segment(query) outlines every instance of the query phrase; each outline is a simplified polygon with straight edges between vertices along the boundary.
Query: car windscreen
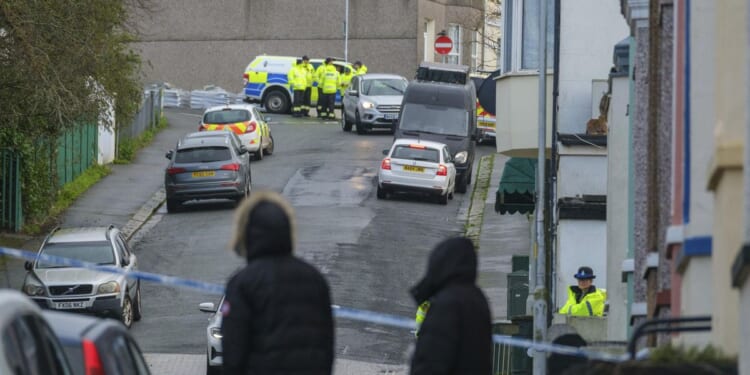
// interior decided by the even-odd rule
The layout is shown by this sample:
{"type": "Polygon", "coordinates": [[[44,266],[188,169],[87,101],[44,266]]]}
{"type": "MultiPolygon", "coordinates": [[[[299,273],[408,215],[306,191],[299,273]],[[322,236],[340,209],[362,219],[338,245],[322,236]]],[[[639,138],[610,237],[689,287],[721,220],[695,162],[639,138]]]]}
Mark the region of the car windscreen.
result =
{"type": "MultiPolygon", "coordinates": [[[[47,243],[43,248],[40,254],[45,255],[75,259],[80,261],[93,263],[101,265],[111,265],[115,264],[114,252],[110,243],[105,240],[100,242],[87,242],[65,243],[47,243]]],[[[37,264],[37,268],[56,268],[69,267],[64,265],[40,260],[37,264]]]]}
{"type": "Polygon", "coordinates": [[[362,81],[362,94],[369,96],[400,96],[404,94],[408,83],[406,80],[398,79],[367,79],[362,81]]]}
{"type": "Polygon", "coordinates": [[[466,110],[458,108],[412,103],[407,104],[409,105],[404,105],[399,124],[401,130],[409,130],[426,132],[445,135],[468,136],[469,128],[469,114],[466,110]]]}
{"type": "Polygon", "coordinates": [[[228,147],[218,146],[213,146],[211,147],[200,147],[180,149],[178,150],[174,159],[175,163],[206,163],[211,162],[231,160],[232,156],[231,152],[228,147]]]}
{"type": "Polygon", "coordinates": [[[400,145],[395,147],[390,158],[434,162],[439,162],[439,151],[435,149],[427,148],[422,148],[414,147],[407,145],[400,145]]]}
{"type": "Polygon", "coordinates": [[[222,110],[220,111],[209,112],[204,115],[203,122],[207,124],[221,124],[234,123],[246,121],[250,121],[250,113],[246,110],[222,110]]]}

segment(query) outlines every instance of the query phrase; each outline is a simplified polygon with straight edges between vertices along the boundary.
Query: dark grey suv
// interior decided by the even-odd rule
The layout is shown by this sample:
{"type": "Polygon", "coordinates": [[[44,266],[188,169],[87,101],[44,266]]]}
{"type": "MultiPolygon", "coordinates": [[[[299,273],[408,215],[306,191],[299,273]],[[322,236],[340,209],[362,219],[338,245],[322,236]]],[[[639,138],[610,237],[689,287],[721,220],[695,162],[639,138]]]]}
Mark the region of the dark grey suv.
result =
{"type": "Polygon", "coordinates": [[[240,141],[236,134],[228,131],[193,132],[183,137],[177,144],[175,150],[171,150],[165,155],[170,161],[165,172],[165,183],[167,212],[175,212],[183,202],[196,199],[233,199],[239,201],[249,195],[251,190],[251,180],[250,157],[247,149],[240,141]]]}

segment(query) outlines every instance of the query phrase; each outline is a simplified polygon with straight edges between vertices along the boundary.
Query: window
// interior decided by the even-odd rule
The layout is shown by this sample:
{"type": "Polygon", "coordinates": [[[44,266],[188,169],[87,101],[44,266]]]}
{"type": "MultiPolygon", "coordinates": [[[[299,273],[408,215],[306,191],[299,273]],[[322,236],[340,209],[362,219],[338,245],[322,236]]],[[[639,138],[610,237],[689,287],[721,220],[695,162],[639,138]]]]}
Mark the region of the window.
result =
{"type": "Polygon", "coordinates": [[[418,161],[439,162],[439,154],[438,150],[433,149],[429,148],[418,148],[405,145],[396,146],[391,156],[392,158],[397,159],[413,160],[418,161]]]}
{"type": "Polygon", "coordinates": [[[234,123],[246,121],[250,120],[249,113],[245,110],[222,110],[220,111],[210,112],[205,114],[204,123],[209,124],[221,124],[234,123]]]}
{"type": "Polygon", "coordinates": [[[401,79],[370,79],[368,80],[364,80],[362,84],[362,94],[370,96],[399,96],[403,95],[408,82],[401,79]]]}
{"type": "Polygon", "coordinates": [[[502,62],[502,72],[508,72],[530,70],[537,70],[539,63],[539,17],[540,5],[544,2],[547,6],[546,18],[547,26],[547,49],[547,66],[550,70],[553,64],[554,24],[554,0],[506,0],[504,4],[504,38],[502,62]]]}
{"type": "Polygon", "coordinates": [[[453,43],[453,47],[448,55],[446,55],[446,63],[453,64],[461,64],[461,29],[460,25],[450,24],[447,31],[447,36],[450,37],[453,43]]]}
{"type": "Polygon", "coordinates": [[[403,109],[399,127],[403,131],[423,131],[433,133],[446,135],[467,136],[469,127],[469,115],[467,111],[463,109],[435,105],[419,104],[413,103],[403,109]]]}
{"type": "Polygon", "coordinates": [[[479,62],[480,52],[479,52],[482,47],[482,37],[478,31],[472,31],[471,52],[471,56],[470,67],[472,71],[478,70],[480,65],[479,62]]]}
{"type": "MultiPolygon", "coordinates": [[[[85,262],[95,263],[101,265],[113,265],[115,261],[113,250],[110,242],[101,241],[103,242],[58,243],[47,243],[44,247],[41,253],[45,255],[69,258],[85,262]]],[[[37,265],[37,268],[63,268],[68,266],[45,262],[40,260],[37,265]]]]}
{"type": "Polygon", "coordinates": [[[231,160],[232,156],[230,149],[226,147],[216,146],[218,147],[205,147],[182,149],[178,150],[175,159],[175,163],[205,163],[219,161],[231,160]]]}

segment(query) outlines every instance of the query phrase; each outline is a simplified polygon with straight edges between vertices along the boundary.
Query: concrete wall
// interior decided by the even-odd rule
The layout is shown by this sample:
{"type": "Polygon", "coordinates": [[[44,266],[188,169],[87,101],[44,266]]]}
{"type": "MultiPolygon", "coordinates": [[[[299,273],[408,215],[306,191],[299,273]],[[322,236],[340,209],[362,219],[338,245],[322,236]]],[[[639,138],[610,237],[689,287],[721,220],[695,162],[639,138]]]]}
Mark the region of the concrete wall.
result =
{"type": "Polygon", "coordinates": [[[581,147],[561,147],[560,152],[558,176],[558,198],[582,196],[583,195],[607,195],[607,157],[606,150],[598,150],[591,147],[579,146],[581,147]],[[584,154],[585,150],[590,153],[584,154]]]}
{"type": "Polygon", "coordinates": [[[627,307],[627,285],[622,282],[621,273],[622,262],[626,259],[628,246],[628,224],[627,220],[628,202],[628,179],[627,166],[630,155],[629,148],[629,122],[627,112],[627,107],[629,100],[629,84],[628,75],[612,78],[612,98],[610,104],[608,140],[607,145],[607,218],[607,273],[606,286],[610,303],[607,330],[607,338],[614,341],[627,339],[628,312],[627,307]]]}
{"type": "MultiPolygon", "coordinates": [[[[500,77],[496,79],[496,96],[497,128],[496,145],[497,151],[506,155],[516,157],[537,157],[538,143],[538,74],[511,73],[500,77]]],[[[552,79],[552,74],[547,74],[547,126],[546,147],[550,148],[551,143],[552,79]]]]}
{"type": "Polygon", "coordinates": [[[558,228],[558,242],[555,269],[555,297],[552,308],[556,310],[564,305],[567,297],[566,288],[570,285],[574,285],[576,281],[573,276],[580,266],[588,266],[592,268],[596,276],[594,283],[597,287],[606,288],[607,272],[607,250],[604,246],[607,237],[606,222],[593,220],[560,220],[558,228]]]}
{"type": "MultiPolygon", "coordinates": [[[[693,257],[684,270],[681,277],[681,305],[673,308],[679,309],[679,316],[700,316],[711,315],[713,301],[712,284],[707,280],[707,276],[710,272],[711,265],[711,261],[710,257],[693,257]]],[[[707,332],[684,333],[675,341],[688,345],[705,346],[710,338],[710,333],[707,332]]]]}
{"type": "Polygon", "coordinates": [[[748,42],[748,34],[736,32],[747,26],[747,3],[742,1],[716,2],[716,47],[715,114],[714,127],[715,143],[713,161],[709,187],[714,193],[714,243],[711,269],[714,294],[713,317],[722,317],[712,322],[712,341],[728,353],[737,353],[739,341],[739,303],[737,290],[731,288],[731,265],[738,250],[744,241],[743,212],[737,208],[744,207],[742,161],[747,112],[745,88],[737,82],[746,82],[747,72],[737,61],[745,61],[748,42]]]}
{"type": "Polygon", "coordinates": [[[592,79],[606,79],[612,65],[612,47],[629,34],[627,24],[621,15],[618,1],[586,0],[567,0],[561,2],[560,71],[559,84],[560,93],[558,101],[559,109],[558,115],[559,121],[558,129],[560,133],[585,133],[587,121],[591,118],[589,107],[592,100],[591,83],[592,79]]]}
{"type": "MultiPolygon", "coordinates": [[[[741,338],[740,342],[739,363],[738,365],[740,373],[741,375],[750,374],[750,324],[744,321],[748,319],[743,319],[740,324],[739,334],[741,338]]],[[[741,303],[740,305],[739,316],[747,318],[746,317],[750,316],[750,278],[748,278],[740,291],[740,299],[741,303]]]]}
{"type": "MultiPolygon", "coordinates": [[[[302,2],[294,0],[220,0],[209,2],[197,0],[164,0],[155,2],[153,10],[147,13],[135,12],[133,18],[142,32],[141,41],[132,45],[144,59],[143,71],[146,81],[168,81],[181,88],[194,89],[210,84],[218,85],[232,92],[241,91],[243,69],[258,54],[322,57],[331,56],[344,57],[343,25],[345,13],[345,2],[338,0],[306,0],[302,2]]],[[[362,60],[368,67],[370,72],[391,72],[413,78],[416,66],[422,60],[424,18],[435,18],[437,31],[447,28],[447,22],[474,22],[481,19],[483,3],[477,0],[455,1],[436,1],[350,0],[349,19],[349,61],[362,60]]]]}

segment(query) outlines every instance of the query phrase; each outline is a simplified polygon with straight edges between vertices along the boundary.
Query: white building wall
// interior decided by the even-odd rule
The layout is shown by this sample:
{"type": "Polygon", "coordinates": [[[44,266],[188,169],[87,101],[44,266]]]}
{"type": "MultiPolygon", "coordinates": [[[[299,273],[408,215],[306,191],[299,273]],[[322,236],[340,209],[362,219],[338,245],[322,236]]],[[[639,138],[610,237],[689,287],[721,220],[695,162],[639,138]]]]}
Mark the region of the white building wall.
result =
{"type": "Polygon", "coordinates": [[[628,234],[628,174],[627,169],[629,157],[629,122],[627,114],[629,99],[629,81],[627,76],[612,78],[612,98],[610,103],[608,140],[607,145],[607,222],[607,271],[606,288],[608,293],[609,307],[607,334],[607,339],[614,341],[627,339],[628,314],[627,305],[627,284],[622,282],[621,273],[622,262],[626,259],[629,245],[628,234]]]}
{"type": "Polygon", "coordinates": [[[630,34],[625,20],[620,13],[620,1],[584,0],[561,0],[561,24],[559,96],[558,100],[559,110],[559,133],[585,133],[587,122],[590,118],[590,104],[592,100],[591,83],[593,79],[606,79],[612,65],[612,47],[630,34]]]}
{"type": "Polygon", "coordinates": [[[554,274],[555,280],[555,297],[553,301],[555,312],[564,305],[567,297],[567,287],[576,283],[573,276],[580,266],[588,266],[592,268],[596,276],[594,283],[597,287],[606,288],[607,272],[607,251],[605,247],[607,234],[606,221],[592,220],[560,220],[558,228],[558,250],[554,274]]]}
{"type": "MultiPolygon", "coordinates": [[[[580,196],[585,194],[590,195],[605,195],[607,192],[607,160],[606,149],[602,149],[596,154],[582,154],[574,155],[561,153],[559,162],[558,181],[558,198],[580,196]]],[[[574,147],[580,151],[592,151],[590,147],[574,147]]]]}
{"type": "Polygon", "coordinates": [[[115,159],[116,143],[116,138],[114,130],[115,124],[115,114],[113,105],[109,105],[108,110],[103,113],[98,126],[98,148],[97,163],[100,165],[112,163],[115,159]]]}

